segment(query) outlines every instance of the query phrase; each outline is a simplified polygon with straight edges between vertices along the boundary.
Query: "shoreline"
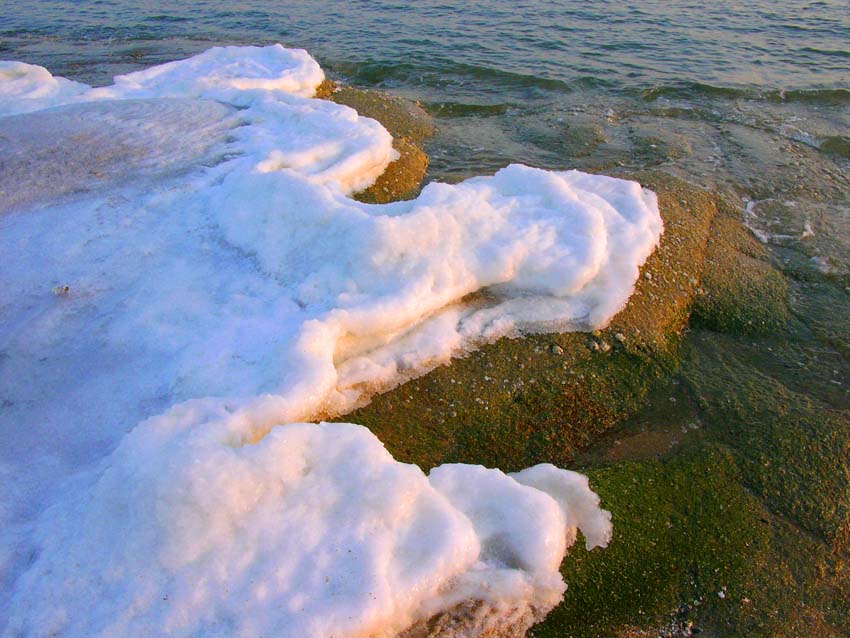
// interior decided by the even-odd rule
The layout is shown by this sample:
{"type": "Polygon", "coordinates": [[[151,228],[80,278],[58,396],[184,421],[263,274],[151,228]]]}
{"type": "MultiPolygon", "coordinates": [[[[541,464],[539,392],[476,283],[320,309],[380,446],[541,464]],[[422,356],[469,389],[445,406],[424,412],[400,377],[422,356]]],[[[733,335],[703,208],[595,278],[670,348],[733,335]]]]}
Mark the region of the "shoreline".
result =
{"type": "Polygon", "coordinates": [[[794,353],[775,349],[812,319],[800,314],[774,256],[745,226],[740,212],[724,199],[664,173],[641,173],[633,176],[659,193],[666,230],[660,247],[653,253],[627,306],[605,330],[593,333],[542,334],[501,340],[372,398],[370,404],[342,417],[371,427],[397,458],[428,467],[449,461],[513,468],[544,460],[586,472],[606,504],[611,504],[616,532],[610,549],[594,556],[574,549],[561,569],[569,587],[564,603],[530,633],[535,636],[641,636],[664,630],[668,636],[691,636],[700,630],[719,635],[847,635],[840,620],[850,609],[840,602],[850,587],[846,575],[850,511],[850,464],[850,412],[841,395],[819,372],[776,373],[794,353]],[[806,440],[817,431],[836,445],[827,449],[806,440]],[[800,469],[806,468],[794,484],[775,480],[800,469]],[[802,562],[794,555],[799,544],[806,545],[808,560],[802,562]],[[787,448],[788,437],[802,437],[800,448],[787,448]],[[805,591],[803,606],[793,591],[805,591]],[[780,416],[787,410],[799,415],[790,419],[780,416]],[[804,396],[810,407],[797,406],[804,396]]]}

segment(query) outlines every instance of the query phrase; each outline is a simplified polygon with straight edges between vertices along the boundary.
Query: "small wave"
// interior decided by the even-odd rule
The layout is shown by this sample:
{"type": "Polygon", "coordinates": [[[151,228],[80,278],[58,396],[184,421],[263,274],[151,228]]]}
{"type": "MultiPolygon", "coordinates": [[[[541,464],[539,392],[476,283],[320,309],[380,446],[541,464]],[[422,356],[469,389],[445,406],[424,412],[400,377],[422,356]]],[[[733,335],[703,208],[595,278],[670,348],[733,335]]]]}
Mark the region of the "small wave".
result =
{"type": "Polygon", "coordinates": [[[343,63],[332,65],[355,82],[376,85],[395,83],[415,84],[429,86],[444,86],[458,77],[486,80],[489,86],[515,88],[536,88],[544,90],[563,92],[573,92],[574,88],[565,81],[447,60],[423,62],[398,62],[373,61],[362,63],[343,63]]]}
{"type": "Polygon", "coordinates": [[[662,97],[668,97],[689,98],[697,96],[718,97],[732,99],[751,96],[753,94],[744,89],[718,86],[705,83],[695,82],[683,82],[674,84],[658,86],[641,91],[641,97],[646,101],[654,101],[662,97]]]}
{"type": "Polygon", "coordinates": [[[828,105],[833,104],[845,104],[850,103],[850,90],[841,88],[836,88],[832,89],[806,89],[773,91],[766,96],[768,100],[776,102],[800,102],[822,104],[828,105]]]}
{"type": "Polygon", "coordinates": [[[718,86],[705,83],[693,82],[681,82],[673,84],[658,86],[638,91],[640,96],[645,101],[652,102],[662,98],[671,98],[690,99],[702,97],[728,99],[738,99],[761,100],[780,103],[787,102],[798,102],[829,105],[850,103],[850,90],[842,88],[800,89],[782,89],[766,90],[718,86]]]}
{"type": "Polygon", "coordinates": [[[619,88],[620,84],[612,80],[601,78],[594,76],[582,76],[572,80],[570,84],[573,88],[582,89],[614,89],[619,88]]]}
{"type": "Polygon", "coordinates": [[[188,17],[169,15],[161,14],[163,15],[155,15],[144,18],[144,22],[157,23],[177,23],[190,21],[188,17]]]}
{"type": "Polygon", "coordinates": [[[432,115],[436,117],[451,118],[460,118],[470,116],[477,116],[482,117],[503,115],[512,109],[518,108],[517,105],[509,103],[487,104],[473,104],[454,102],[426,102],[421,105],[432,115]]]}
{"type": "Polygon", "coordinates": [[[838,57],[850,58],[850,51],[846,50],[836,49],[822,49],[814,47],[805,47],[800,50],[809,53],[814,53],[820,55],[824,55],[838,57]]]}
{"type": "Polygon", "coordinates": [[[850,137],[840,136],[830,136],[823,139],[818,147],[820,151],[828,155],[839,157],[845,157],[850,159],[850,137]]]}
{"type": "Polygon", "coordinates": [[[671,106],[659,107],[653,107],[649,108],[649,113],[655,116],[664,118],[698,120],[706,122],[720,122],[724,120],[723,114],[707,108],[671,106]]]}

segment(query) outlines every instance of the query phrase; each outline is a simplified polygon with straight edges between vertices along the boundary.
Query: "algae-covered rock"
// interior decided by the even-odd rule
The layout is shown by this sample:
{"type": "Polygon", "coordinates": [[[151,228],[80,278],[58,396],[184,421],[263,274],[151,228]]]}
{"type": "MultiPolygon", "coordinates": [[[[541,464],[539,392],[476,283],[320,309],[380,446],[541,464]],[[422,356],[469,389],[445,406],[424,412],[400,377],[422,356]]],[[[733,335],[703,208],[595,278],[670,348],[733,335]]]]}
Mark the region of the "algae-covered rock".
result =
{"type": "MultiPolygon", "coordinates": [[[[828,344],[843,356],[844,361],[850,361],[850,288],[823,277],[819,279],[791,281],[791,293],[794,299],[794,310],[805,322],[808,328],[822,341],[828,344]]],[[[850,404],[850,397],[847,397],[848,404],[850,404]]]]}
{"type": "Polygon", "coordinates": [[[789,318],[786,280],[771,264],[766,250],[742,224],[739,213],[721,201],[719,213],[714,219],[708,242],[700,289],[694,308],[694,314],[698,323],[714,330],[742,334],[762,334],[774,332],[782,328],[789,318]]]}
{"type": "Polygon", "coordinates": [[[637,178],[657,192],[666,228],[659,246],[646,262],[630,302],[605,330],[593,335],[578,333],[535,335],[498,341],[382,395],[375,396],[370,404],[345,417],[372,428],[395,456],[428,467],[451,461],[478,463],[514,470],[538,462],[569,463],[578,449],[641,407],[643,399],[655,381],[676,369],[678,344],[696,293],[711,223],[718,210],[715,197],[665,174],[641,174],[637,178]]]}
{"type": "Polygon", "coordinates": [[[391,164],[372,186],[355,195],[356,199],[369,203],[384,203],[412,198],[417,195],[426,174],[429,162],[428,157],[419,145],[434,133],[433,120],[423,109],[413,102],[376,91],[368,91],[351,87],[330,86],[325,83],[317,90],[317,95],[355,109],[361,115],[378,120],[393,136],[395,149],[399,154],[399,158],[391,164]]]}
{"type": "Polygon", "coordinates": [[[537,638],[550,636],[646,638],[660,636],[754,636],[795,638],[801,636],[846,637],[845,619],[850,611],[848,562],[821,540],[769,510],[760,499],[748,490],[737,456],[723,446],[702,442],[659,460],[628,461],[584,469],[602,499],[614,514],[615,537],[605,552],[593,553],[575,547],[563,562],[562,571],[569,586],[564,602],[530,633],[537,638]]]}
{"type": "Polygon", "coordinates": [[[836,410],[813,396],[793,390],[774,377],[747,365],[732,345],[703,334],[697,334],[688,343],[683,371],[704,411],[711,431],[718,440],[732,447],[741,460],[746,482],[774,510],[795,520],[801,527],[821,536],[840,550],[847,550],[850,537],[850,416],[846,410],[836,410]]]}
{"type": "Polygon", "coordinates": [[[378,120],[395,138],[401,137],[416,143],[421,142],[432,136],[435,131],[433,119],[426,111],[415,102],[375,90],[365,90],[347,86],[339,86],[329,93],[328,99],[355,109],[360,115],[378,120]]]}
{"type": "MultiPolygon", "coordinates": [[[[660,171],[626,175],[657,192],[665,229],[660,245],[643,266],[633,297],[605,330],[588,333],[542,334],[502,339],[373,398],[370,404],[344,417],[372,428],[395,457],[429,468],[444,462],[479,463],[512,471],[541,461],[567,466],[577,458],[614,519],[615,539],[604,553],[573,549],[561,568],[569,587],[564,603],[528,634],[535,636],[689,636],[702,629],[706,635],[770,637],[849,636],[846,620],[850,613],[850,368],[845,337],[850,320],[838,282],[823,280],[789,281],[741,222],[740,213],[722,198],[660,171]],[[823,303],[836,309],[824,314],[823,303]]],[[[455,614],[431,619],[415,627],[415,636],[446,636],[456,629],[481,636],[483,607],[470,603],[455,614]]],[[[346,98],[353,107],[361,100],[368,114],[382,121],[384,107],[355,91],[346,98]]],[[[498,636],[521,635],[529,619],[520,619],[498,636]]]]}
{"type": "Polygon", "coordinates": [[[687,619],[697,606],[716,615],[727,615],[731,609],[740,607],[743,599],[758,599],[760,586],[753,578],[753,565],[764,561],[769,548],[769,530],[760,521],[766,516],[761,504],[742,487],[735,460],[728,452],[716,447],[699,447],[665,461],[627,462],[587,471],[595,489],[614,514],[615,538],[603,554],[573,549],[561,567],[569,588],[565,600],[533,633],[538,637],[611,635],[630,626],[658,623],[675,609],[687,619]]]}

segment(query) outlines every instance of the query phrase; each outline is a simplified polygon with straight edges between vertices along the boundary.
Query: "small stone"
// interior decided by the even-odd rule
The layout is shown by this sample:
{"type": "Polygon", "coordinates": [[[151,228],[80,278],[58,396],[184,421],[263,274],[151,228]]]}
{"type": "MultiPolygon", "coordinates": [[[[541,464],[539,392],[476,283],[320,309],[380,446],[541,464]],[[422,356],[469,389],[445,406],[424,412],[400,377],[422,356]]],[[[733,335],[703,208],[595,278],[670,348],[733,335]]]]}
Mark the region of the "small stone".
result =
{"type": "Polygon", "coordinates": [[[626,339],[625,335],[622,333],[620,333],[619,332],[615,334],[615,340],[619,342],[620,343],[625,343],[626,339]]]}
{"type": "Polygon", "coordinates": [[[596,352],[600,351],[600,347],[599,343],[593,340],[591,340],[588,344],[588,346],[591,351],[596,352]]]}
{"type": "Polygon", "coordinates": [[[650,281],[652,280],[652,276],[651,272],[647,272],[644,274],[645,280],[646,278],[649,282],[650,281]]]}
{"type": "Polygon", "coordinates": [[[612,346],[603,340],[599,346],[600,348],[603,352],[608,352],[611,350],[612,346]]]}
{"type": "Polygon", "coordinates": [[[556,344],[552,344],[549,349],[550,353],[554,355],[562,355],[565,353],[564,352],[563,348],[556,344]]]}

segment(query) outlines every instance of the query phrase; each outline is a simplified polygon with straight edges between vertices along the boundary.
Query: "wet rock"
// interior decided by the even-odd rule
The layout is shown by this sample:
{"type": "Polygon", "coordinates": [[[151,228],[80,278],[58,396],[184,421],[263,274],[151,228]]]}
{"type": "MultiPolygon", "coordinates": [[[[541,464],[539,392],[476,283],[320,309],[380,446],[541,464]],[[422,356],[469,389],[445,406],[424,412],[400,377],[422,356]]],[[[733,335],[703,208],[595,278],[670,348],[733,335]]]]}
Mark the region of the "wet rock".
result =
{"type": "Polygon", "coordinates": [[[680,333],[687,324],[696,291],[692,282],[700,279],[707,238],[718,207],[714,196],[664,174],[641,174],[638,179],[658,192],[666,229],[659,247],[642,269],[652,274],[652,282],[640,276],[635,292],[625,309],[595,338],[585,334],[530,335],[524,338],[502,339],[385,394],[376,395],[370,404],[345,417],[372,428],[395,456],[428,467],[448,461],[479,463],[513,470],[538,462],[569,463],[579,448],[641,407],[645,396],[656,380],[669,374],[677,365],[680,333]],[[486,375],[498,379],[525,380],[522,394],[507,392],[499,382],[476,389],[487,408],[476,402],[470,386],[486,375]],[[553,344],[564,351],[557,357],[542,357],[534,353],[550,351],[553,344]],[[442,407],[451,404],[459,417],[452,419],[442,414],[442,407]],[[408,402],[394,399],[398,392],[414,397],[408,402]],[[615,334],[630,335],[625,342],[617,340],[615,334]],[[687,209],[679,203],[680,198],[691,202],[687,209]],[[607,349],[606,357],[593,356],[607,349]],[[621,345],[611,349],[612,341],[621,345]]]}
{"type": "Polygon", "coordinates": [[[421,142],[433,134],[434,130],[433,120],[422,108],[410,101],[377,91],[368,91],[351,87],[341,87],[326,82],[318,88],[317,96],[354,108],[361,115],[378,120],[393,136],[393,146],[400,156],[396,161],[392,162],[372,186],[356,194],[355,198],[366,203],[385,203],[417,197],[429,165],[428,157],[420,146],[421,142]]]}
{"type": "Polygon", "coordinates": [[[787,287],[784,277],[771,264],[767,251],[741,223],[739,211],[721,202],[720,211],[714,220],[706,250],[706,260],[702,273],[701,288],[704,292],[695,301],[694,316],[698,323],[717,331],[744,334],[763,334],[779,331],[789,319],[789,310],[787,302],[787,287]]]}

